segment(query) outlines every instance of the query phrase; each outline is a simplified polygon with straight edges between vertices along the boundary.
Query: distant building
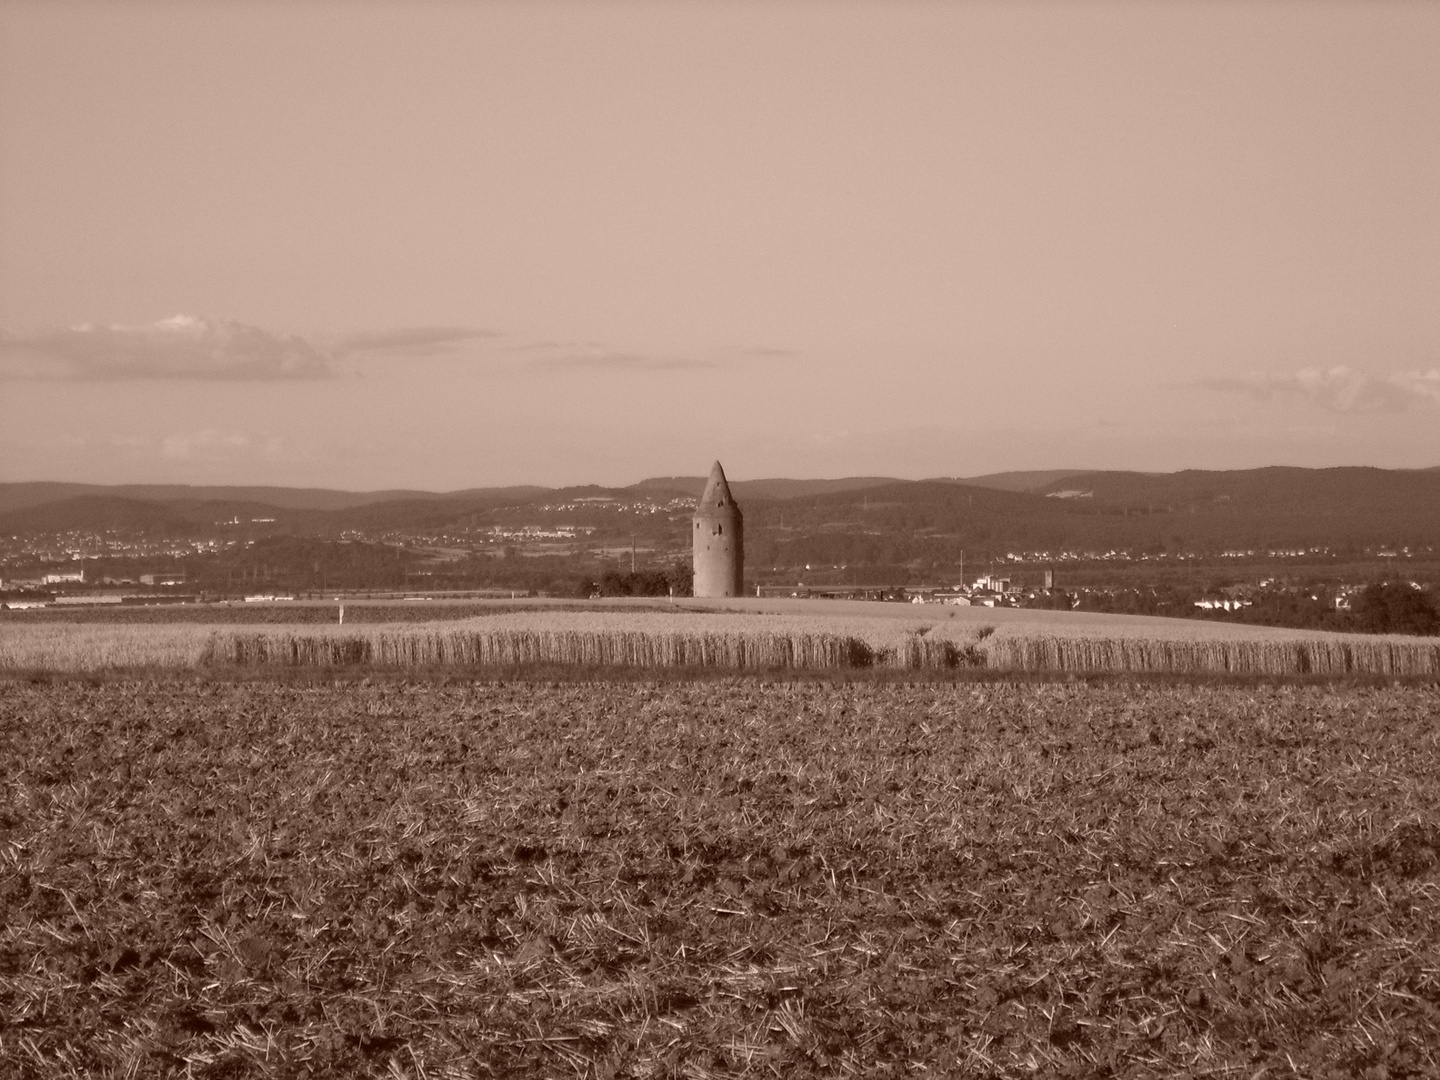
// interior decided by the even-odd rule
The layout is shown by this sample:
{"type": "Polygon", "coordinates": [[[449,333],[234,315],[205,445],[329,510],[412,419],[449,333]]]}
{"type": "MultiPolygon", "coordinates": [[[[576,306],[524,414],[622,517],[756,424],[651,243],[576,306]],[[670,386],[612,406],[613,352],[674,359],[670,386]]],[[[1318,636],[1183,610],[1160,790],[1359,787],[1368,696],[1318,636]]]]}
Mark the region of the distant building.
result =
{"type": "Polygon", "coordinates": [[[1234,598],[1226,598],[1222,599],[1202,599],[1194,602],[1194,606],[1206,610],[1215,610],[1236,611],[1251,605],[1251,601],[1234,598]]]}
{"type": "Polygon", "coordinates": [[[75,583],[83,583],[84,579],[84,570],[70,571],[46,573],[41,580],[44,585],[75,583]]]}
{"type": "Polygon", "coordinates": [[[731,493],[721,464],[717,460],[713,465],[705,488],[692,519],[693,594],[697,597],[736,597],[743,593],[743,516],[731,493]]]}

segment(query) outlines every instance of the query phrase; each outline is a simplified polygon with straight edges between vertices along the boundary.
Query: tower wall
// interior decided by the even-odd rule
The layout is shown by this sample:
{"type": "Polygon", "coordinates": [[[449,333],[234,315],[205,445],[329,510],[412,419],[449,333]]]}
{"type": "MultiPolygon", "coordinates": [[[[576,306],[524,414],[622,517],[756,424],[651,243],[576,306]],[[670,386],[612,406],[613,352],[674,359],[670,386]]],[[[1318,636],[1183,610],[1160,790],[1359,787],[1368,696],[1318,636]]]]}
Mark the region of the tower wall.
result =
{"type": "Polygon", "coordinates": [[[728,597],[741,595],[743,590],[743,518],[737,508],[728,513],[696,514],[692,524],[694,581],[693,592],[696,597],[728,597]]]}
{"type": "Polygon", "coordinates": [[[697,597],[730,597],[742,595],[743,588],[743,516],[730,491],[719,461],[713,464],[704,492],[698,502],[692,521],[693,594],[697,597]]]}

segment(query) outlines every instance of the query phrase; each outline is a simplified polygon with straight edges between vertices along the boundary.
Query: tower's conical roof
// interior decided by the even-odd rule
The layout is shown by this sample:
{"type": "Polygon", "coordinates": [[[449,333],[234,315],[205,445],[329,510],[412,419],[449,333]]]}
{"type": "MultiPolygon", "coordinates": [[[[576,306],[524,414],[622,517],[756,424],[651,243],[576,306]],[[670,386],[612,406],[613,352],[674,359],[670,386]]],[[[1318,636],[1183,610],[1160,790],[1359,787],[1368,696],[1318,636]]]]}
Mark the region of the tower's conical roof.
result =
{"type": "Polygon", "coordinates": [[[717,459],[712,466],[706,486],[697,506],[697,512],[703,512],[726,508],[735,508],[736,504],[728,485],[721,463],[717,459]]]}

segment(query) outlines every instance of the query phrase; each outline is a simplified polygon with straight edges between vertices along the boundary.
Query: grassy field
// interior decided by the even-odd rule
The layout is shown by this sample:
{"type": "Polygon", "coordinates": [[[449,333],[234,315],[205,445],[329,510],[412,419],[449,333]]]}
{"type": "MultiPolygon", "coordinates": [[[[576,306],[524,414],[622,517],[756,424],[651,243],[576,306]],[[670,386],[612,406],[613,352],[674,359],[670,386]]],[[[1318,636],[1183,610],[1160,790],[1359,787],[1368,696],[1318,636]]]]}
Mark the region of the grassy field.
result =
{"type": "Polygon", "coordinates": [[[1164,673],[1264,676],[1353,675],[1440,677],[1440,639],[1369,635],[1347,635],[1170,619],[899,604],[753,600],[717,602],[574,604],[415,605],[406,624],[390,608],[374,607],[385,615],[343,625],[332,622],[219,624],[202,621],[131,623],[97,613],[95,622],[28,620],[23,613],[0,622],[0,670],[96,671],[155,668],[370,666],[494,670],[540,665],[639,669],[992,671],[1164,673]],[[435,619],[438,610],[466,616],[435,619]]]}
{"type": "Polygon", "coordinates": [[[0,1050],[0,1076],[294,1076],[460,1077],[993,1076],[1400,1077],[1440,1073],[1440,688],[1415,685],[1385,687],[826,683],[738,679],[683,682],[447,684],[356,676],[339,682],[76,679],[0,682],[0,1050]]]}

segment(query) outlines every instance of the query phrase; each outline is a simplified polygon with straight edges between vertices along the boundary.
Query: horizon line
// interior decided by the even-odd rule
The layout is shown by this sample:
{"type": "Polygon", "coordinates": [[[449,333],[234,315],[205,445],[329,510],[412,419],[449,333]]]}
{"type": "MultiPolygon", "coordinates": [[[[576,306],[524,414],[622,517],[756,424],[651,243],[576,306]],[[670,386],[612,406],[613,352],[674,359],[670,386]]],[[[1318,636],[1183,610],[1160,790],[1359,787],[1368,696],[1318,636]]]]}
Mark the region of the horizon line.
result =
{"type": "MultiPolygon", "coordinates": [[[[559,490],[578,488],[624,489],[661,481],[692,480],[703,485],[706,474],[653,474],[628,483],[608,483],[589,481],[555,484],[528,482],[480,484],[448,489],[402,486],[367,488],[334,487],[311,483],[246,482],[242,481],[212,482],[144,480],[108,482],[52,479],[0,480],[0,486],[45,485],[109,488],[158,487],[200,488],[259,488],[324,491],[360,495],[394,492],[409,492],[438,495],[451,495],[474,491],[520,488],[559,490]]],[[[1364,469],[1378,472],[1415,473],[1440,470],[1440,465],[1405,467],[1391,467],[1362,464],[1316,466],[1272,464],[1230,469],[1185,468],[1170,470],[1107,468],[1052,468],[1004,469],[967,476],[934,475],[919,477],[856,473],[839,476],[760,476],[730,481],[742,484],[773,482],[838,482],[856,480],[874,480],[901,483],[961,483],[993,477],[1050,474],[1077,476],[1096,474],[1131,474],[1141,476],[1171,476],[1189,472],[1218,473],[1246,473],[1281,469],[1314,472],[1364,469]]]]}

